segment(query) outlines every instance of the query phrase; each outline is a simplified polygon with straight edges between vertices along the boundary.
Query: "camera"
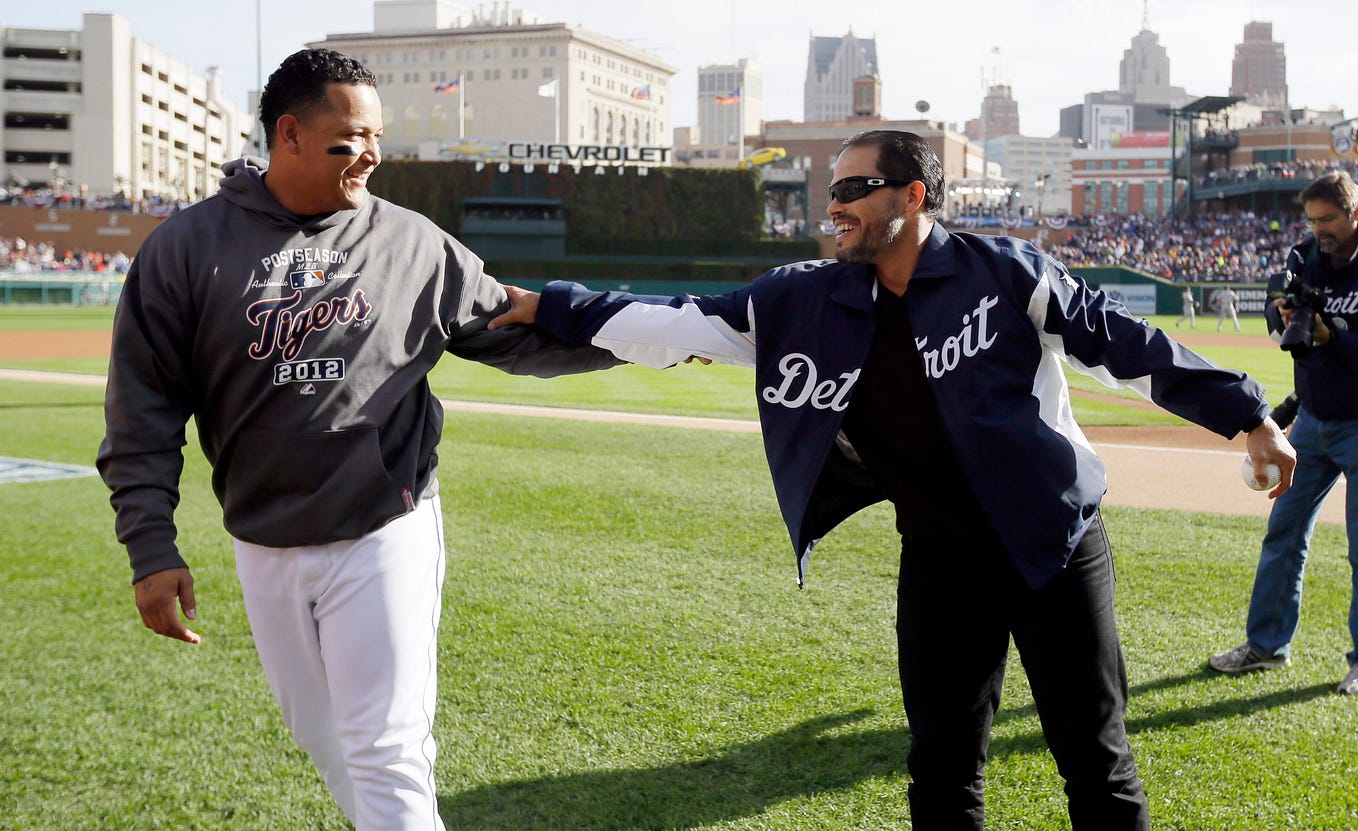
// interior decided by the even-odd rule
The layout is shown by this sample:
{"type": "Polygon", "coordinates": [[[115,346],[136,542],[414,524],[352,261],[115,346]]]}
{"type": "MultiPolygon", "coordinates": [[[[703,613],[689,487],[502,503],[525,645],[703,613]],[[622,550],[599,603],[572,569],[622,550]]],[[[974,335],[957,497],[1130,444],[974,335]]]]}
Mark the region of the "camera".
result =
{"type": "Polygon", "coordinates": [[[1292,354],[1294,358],[1305,357],[1313,347],[1312,332],[1316,317],[1324,307],[1326,292],[1318,287],[1304,284],[1299,277],[1294,276],[1284,289],[1284,308],[1292,310],[1291,322],[1282,332],[1280,343],[1281,349],[1292,354]]]}

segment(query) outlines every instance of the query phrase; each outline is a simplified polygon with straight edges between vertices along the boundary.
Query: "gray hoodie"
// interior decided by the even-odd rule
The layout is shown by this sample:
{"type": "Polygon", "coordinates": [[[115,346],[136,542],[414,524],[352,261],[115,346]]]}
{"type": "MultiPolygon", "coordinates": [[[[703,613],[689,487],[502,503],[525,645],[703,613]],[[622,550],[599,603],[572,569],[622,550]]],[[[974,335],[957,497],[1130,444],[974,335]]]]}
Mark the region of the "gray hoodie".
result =
{"type": "Polygon", "coordinates": [[[187,419],[193,415],[228,531],[238,539],[273,547],[315,545],[359,537],[408,511],[438,488],[434,470],[444,415],[425,378],[445,351],[511,372],[545,377],[608,367],[620,362],[602,349],[565,345],[528,326],[486,331],[488,321],[509,307],[505,293],[468,249],[422,216],[370,195],[361,207],[303,219],[285,210],[264,187],[265,161],[248,157],[224,165],[221,192],[165,220],[142,246],[128,273],[116,316],[105,406],[107,430],[96,463],[111,492],[118,538],[128,549],[135,579],[185,564],[176,547],[174,521],[187,419]]]}

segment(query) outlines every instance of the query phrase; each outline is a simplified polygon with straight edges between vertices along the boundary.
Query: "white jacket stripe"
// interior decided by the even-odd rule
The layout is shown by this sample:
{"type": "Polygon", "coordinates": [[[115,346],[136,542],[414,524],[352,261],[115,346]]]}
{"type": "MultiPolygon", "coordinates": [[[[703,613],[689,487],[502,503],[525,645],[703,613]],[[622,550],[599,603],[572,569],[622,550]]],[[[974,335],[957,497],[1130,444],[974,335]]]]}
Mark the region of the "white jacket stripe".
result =
{"type": "Polygon", "coordinates": [[[590,340],[593,345],[609,350],[623,360],[656,368],[672,366],[692,356],[707,358],[718,362],[750,367],[755,365],[753,299],[747,311],[750,324],[748,332],[738,331],[719,316],[704,314],[696,304],[688,302],[678,307],[632,302],[610,318],[590,340]]]}

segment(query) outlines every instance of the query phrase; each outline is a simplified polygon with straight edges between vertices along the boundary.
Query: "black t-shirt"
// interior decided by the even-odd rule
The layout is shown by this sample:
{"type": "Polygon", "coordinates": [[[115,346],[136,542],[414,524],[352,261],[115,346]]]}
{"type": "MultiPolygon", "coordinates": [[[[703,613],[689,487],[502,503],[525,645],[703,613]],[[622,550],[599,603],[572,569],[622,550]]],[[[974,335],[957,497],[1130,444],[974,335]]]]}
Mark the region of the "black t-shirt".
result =
{"type": "Polygon", "coordinates": [[[993,538],[997,536],[963,474],[953,448],[945,432],[923,368],[909,319],[907,296],[898,297],[880,286],[875,304],[876,331],[843,420],[843,430],[862,461],[884,489],[896,509],[898,530],[904,538],[931,541],[993,538]]]}

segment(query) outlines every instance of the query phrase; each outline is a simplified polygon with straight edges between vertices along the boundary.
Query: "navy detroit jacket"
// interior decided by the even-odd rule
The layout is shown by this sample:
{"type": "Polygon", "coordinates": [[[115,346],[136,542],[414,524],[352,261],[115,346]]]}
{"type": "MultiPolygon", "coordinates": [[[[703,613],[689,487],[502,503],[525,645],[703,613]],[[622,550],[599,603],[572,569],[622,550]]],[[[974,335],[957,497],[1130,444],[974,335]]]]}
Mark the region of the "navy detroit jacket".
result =
{"type": "MultiPolygon", "coordinates": [[[[1039,587],[1062,569],[1095,513],[1107,486],[1103,465],[1074,420],[1061,360],[1111,387],[1128,387],[1169,411],[1228,438],[1259,425],[1269,410],[1262,387],[1242,373],[1221,369],[1130,314],[1122,304],[1087,286],[1032,244],[1014,238],[952,233],[935,223],[908,288],[910,321],[941,419],[965,475],[1016,566],[1031,586],[1039,587]]],[[[801,580],[812,546],[843,519],[884,497],[840,434],[840,425],[874,333],[876,280],[871,266],[811,260],[774,268],[739,290],[721,296],[671,297],[592,292],[575,283],[551,282],[542,294],[536,323],[558,337],[606,348],[623,360],[663,368],[693,355],[754,367],[764,443],[779,505],[797,555],[801,580]]]]}

